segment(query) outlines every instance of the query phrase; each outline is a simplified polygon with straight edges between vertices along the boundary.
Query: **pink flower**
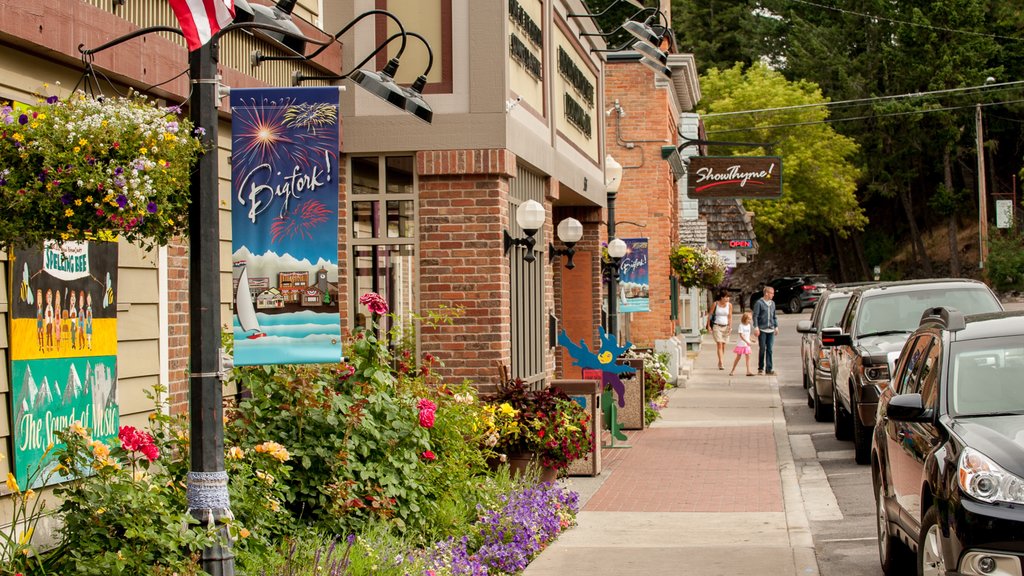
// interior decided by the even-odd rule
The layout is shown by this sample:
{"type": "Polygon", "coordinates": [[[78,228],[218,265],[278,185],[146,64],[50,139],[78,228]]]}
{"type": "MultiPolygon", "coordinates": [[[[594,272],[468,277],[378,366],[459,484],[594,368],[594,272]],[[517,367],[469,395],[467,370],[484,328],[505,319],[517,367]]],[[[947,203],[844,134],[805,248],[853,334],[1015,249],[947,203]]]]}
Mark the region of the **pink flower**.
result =
{"type": "Polygon", "coordinates": [[[153,438],[147,433],[131,426],[121,426],[118,435],[124,449],[132,452],[139,451],[143,446],[153,444],[153,438]]]}
{"type": "Polygon", "coordinates": [[[419,400],[417,404],[417,409],[421,410],[421,411],[425,410],[430,411],[436,411],[437,407],[436,403],[428,399],[424,398],[419,400]]]}
{"type": "Polygon", "coordinates": [[[141,453],[146,457],[148,461],[152,462],[156,460],[159,456],[159,449],[153,444],[146,444],[140,448],[141,453]]]}
{"type": "Polygon", "coordinates": [[[368,292],[359,298],[360,304],[367,306],[370,312],[376,314],[386,314],[389,310],[387,302],[379,294],[372,292],[368,292]]]}
{"type": "Polygon", "coordinates": [[[423,452],[421,455],[424,459],[431,461],[436,460],[436,456],[432,451],[428,450],[423,452]]]}
{"type": "Polygon", "coordinates": [[[435,423],[435,411],[431,410],[421,410],[419,414],[419,422],[422,427],[427,428],[432,428],[435,423]]]}

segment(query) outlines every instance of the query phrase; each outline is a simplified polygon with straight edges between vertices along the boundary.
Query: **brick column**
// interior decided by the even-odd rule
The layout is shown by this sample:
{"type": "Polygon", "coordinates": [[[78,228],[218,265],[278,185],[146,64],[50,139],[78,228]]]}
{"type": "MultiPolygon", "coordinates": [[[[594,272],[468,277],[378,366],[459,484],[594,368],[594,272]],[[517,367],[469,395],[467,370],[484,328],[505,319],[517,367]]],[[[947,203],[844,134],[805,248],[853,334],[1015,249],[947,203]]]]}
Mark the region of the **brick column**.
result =
{"type": "Polygon", "coordinates": [[[456,384],[467,378],[482,386],[497,382],[497,364],[508,363],[511,356],[510,305],[510,281],[506,256],[503,252],[503,231],[508,228],[509,181],[516,174],[516,156],[505,149],[426,151],[417,153],[416,167],[419,178],[419,267],[420,310],[425,313],[445,307],[462,307],[465,313],[452,324],[433,329],[424,326],[420,331],[421,350],[436,355],[446,365],[438,372],[447,381],[456,384]]]}

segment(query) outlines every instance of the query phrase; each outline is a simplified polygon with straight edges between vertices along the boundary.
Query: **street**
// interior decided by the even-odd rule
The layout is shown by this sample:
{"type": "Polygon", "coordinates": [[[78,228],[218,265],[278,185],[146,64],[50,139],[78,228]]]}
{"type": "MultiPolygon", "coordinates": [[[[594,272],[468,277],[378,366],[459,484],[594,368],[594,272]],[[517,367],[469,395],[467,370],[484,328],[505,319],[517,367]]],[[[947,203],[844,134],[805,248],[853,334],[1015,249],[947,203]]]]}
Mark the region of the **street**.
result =
{"type": "MultiPolygon", "coordinates": [[[[796,331],[797,321],[809,319],[811,311],[807,310],[800,314],[778,314],[781,330],[776,340],[774,357],[780,396],[783,403],[787,429],[797,470],[802,495],[813,538],[818,565],[821,576],[875,576],[883,574],[878,559],[873,494],[869,467],[855,464],[852,442],[835,440],[832,422],[815,423],[812,411],[807,405],[807,395],[801,384],[800,335],[796,331]]],[[[1024,303],[1005,303],[1006,309],[1017,310],[1024,309],[1024,303]]]]}
{"type": "Polygon", "coordinates": [[[802,494],[813,538],[820,574],[824,576],[874,576],[882,574],[877,555],[874,504],[869,467],[855,464],[852,442],[835,440],[831,422],[818,423],[814,421],[812,410],[807,406],[806,393],[801,383],[800,336],[796,331],[797,321],[810,318],[810,309],[800,314],[778,314],[779,322],[782,329],[776,340],[774,357],[787,428],[802,494]]]}

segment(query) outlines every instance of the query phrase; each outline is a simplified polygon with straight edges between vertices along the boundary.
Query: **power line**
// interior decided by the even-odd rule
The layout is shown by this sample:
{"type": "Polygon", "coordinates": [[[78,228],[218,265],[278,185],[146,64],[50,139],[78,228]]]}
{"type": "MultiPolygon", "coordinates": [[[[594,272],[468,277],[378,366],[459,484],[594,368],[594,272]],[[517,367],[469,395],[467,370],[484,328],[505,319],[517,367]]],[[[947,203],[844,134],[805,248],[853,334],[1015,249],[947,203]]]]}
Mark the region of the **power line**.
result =
{"type": "Polygon", "coordinates": [[[844,105],[860,104],[878,101],[914,98],[959,92],[995,90],[1003,90],[1009,87],[1023,85],[1024,81],[1013,81],[994,84],[920,92],[839,101],[804,104],[790,106],[736,111],[702,114],[702,118],[718,117],[769,112],[785,111],[808,108],[829,107],[844,105]]]}
{"type": "Polygon", "coordinates": [[[947,111],[972,108],[979,105],[983,107],[1019,103],[1024,102],[1024,98],[1004,102],[984,103],[909,111],[878,114],[866,116],[843,118],[832,118],[821,120],[780,124],[716,130],[707,130],[706,134],[718,134],[738,132],[748,132],[759,130],[805,126],[849,121],[873,119],[887,117],[891,117],[947,111]]]}
{"type": "Polygon", "coordinates": [[[850,15],[856,16],[873,20],[885,21],[891,23],[923,28],[939,31],[983,37],[987,38],[1007,40],[1019,42],[1024,39],[1015,37],[998,35],[959,29],[954,29],[888,18],[829,6],[806,0],[789,0],[793,2],[850,15]]]}

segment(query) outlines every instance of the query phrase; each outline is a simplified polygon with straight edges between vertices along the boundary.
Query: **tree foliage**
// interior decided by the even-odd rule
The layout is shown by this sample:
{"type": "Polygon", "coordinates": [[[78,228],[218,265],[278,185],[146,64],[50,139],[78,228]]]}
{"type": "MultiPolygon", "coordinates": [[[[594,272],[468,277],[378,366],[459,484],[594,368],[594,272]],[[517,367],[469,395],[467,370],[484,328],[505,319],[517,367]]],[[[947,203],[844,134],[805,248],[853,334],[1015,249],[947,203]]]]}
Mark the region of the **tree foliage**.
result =
{"type": "Polygon", "coordinates": [[[705,125],[709,139],[771,143],[770,150],[723,146],[728,149],[727,155],[777,155],[783,157],[782,197],[771,200],[748,200],[743,203],[756,214],[754,222],[759,237],[765,240],[812,231],[824,233],[834,230],[844,235],[863,226],[866,220],[855,194],[860,173],[852,160],[859,149],[853,140],[837,133],[828,125],[820,122],[828,117],[828,112],[822,105],[825,101],[816,85],[806,81],[791,82],[761,63],[745,69],[739,64],[725,71],[713,69],[700,78],[703,97],[699,108],[705,115],[705,125]],[[722,113],[780,107],[798,107],[770,115],[751,113],[715,116],[722,113]]]}

